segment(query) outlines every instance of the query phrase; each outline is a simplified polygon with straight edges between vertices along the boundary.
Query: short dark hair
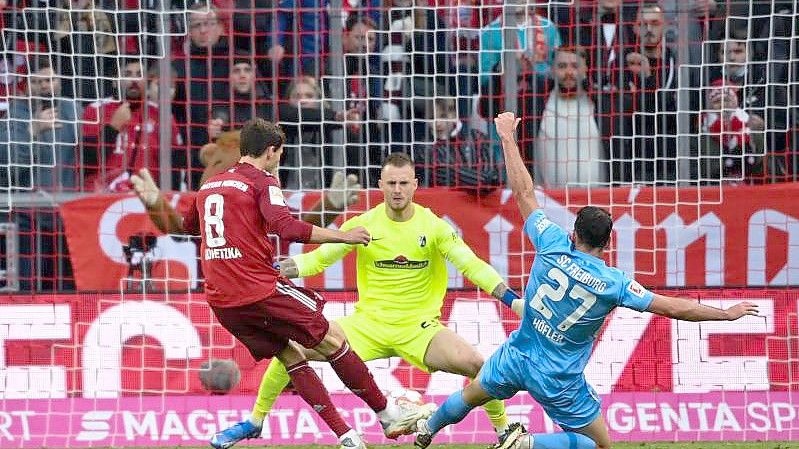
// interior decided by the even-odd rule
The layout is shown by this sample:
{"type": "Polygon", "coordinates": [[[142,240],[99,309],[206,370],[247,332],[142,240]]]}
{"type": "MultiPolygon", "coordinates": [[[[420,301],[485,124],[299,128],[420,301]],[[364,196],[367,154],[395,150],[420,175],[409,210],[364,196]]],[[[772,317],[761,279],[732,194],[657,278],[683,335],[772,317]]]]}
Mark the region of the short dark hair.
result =
{"type": "Polygon", "coordinates": [[[281,128],[275,124],[260,118],[254,118],[246,123],[241,130],[241,140],[240,151],[242,156],[249,156],[257,158],[264,154],[268,147],[274,147],[278,149],[284,145],[285,141],[285,135],[281,128]]]}
{"type": "Polygon", "coordinates": [[[28,62],[29,66],[29,73],[35,73],[47,69],[53,69],[55,72],[55,68],[49,56],[35,56],[30,58],[28,62]]]}
{"type": "Polygon", "coordinates": [[[567,53],[571,53],[576,55],[580,58],[587,63],[589,59],[588,58],[588,53],[585,48],[579,45],[568,44],[560,46],[556,49],[556,53],[560,52],[567,53]]]}
{"type": "Polygon", "coordinates": [[[388,155],[383,161],[381,166],[381,170],[390,165],[394,167],[401,168],[407,166],[413,167],[414,165],[413,161],[408,154],[401,152],[395,152],[388,155]]]}
{"type": "Polygon", "coordinates": [[[593,248],[604,248],[608,243],[610,239],[613,223],[610,213],[605,209],[594,206],[585,206],[578,212],[574,227],[574,231],[581,241],[593,248]]]}
{"type": "Polygon", "coordinates": [[[344,26],[344,30],[348,32],[352,31],[354,27],[358,24],[363,24],[368,28],[373,30],[377,29],[377,25],[375,21],[370,17],[362,14],[351,14],[347,19],[344,26]]]}

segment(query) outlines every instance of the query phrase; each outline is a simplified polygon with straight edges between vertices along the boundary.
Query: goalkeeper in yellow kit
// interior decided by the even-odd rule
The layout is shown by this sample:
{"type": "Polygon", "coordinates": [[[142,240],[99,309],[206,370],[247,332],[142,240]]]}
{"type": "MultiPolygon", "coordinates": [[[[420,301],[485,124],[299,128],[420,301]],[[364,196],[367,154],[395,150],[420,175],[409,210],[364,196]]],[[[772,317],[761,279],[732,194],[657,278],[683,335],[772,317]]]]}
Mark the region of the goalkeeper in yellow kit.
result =
{"type": "MultiPolygon", "coordinates": [[[[446,261],[450,261],[471,281],[521,314],[522,300],[508,288],[499,274],[488,264],[477,257],[449,224],[428,209],[412,202],[417,185],[412,160],[405,153],[392,153],[383,163],[379,185],[384,194],[384,202],[363,214],[348,220],[340,226],[342,231],[359,226],[365,227],[373,237],[370,245],[325,244],[311,252],[295,256],[281,263],[281,272],[288,277],[303,277],[318,274],[353,250],[357,250],[357,284],[359,295],[354,314],[332,321],[331,326],[340,326],[353,350],[365,361],[398,356],[426,372],[441,371],[458,374],[474,379],[482,367],[483,356],[462,338],[439,322],[448,280],[446,261]]],[[[211,445],[217,448],[227,448],[244,439],[258,437],[264,420],[276,399],[290,381],[285,368],[278,360],[273,359],[263,377],[250,419],[218,433],[211,439],[211,445]]],[[[508,429],[504,406],[501,401],[492,401],[483,405],[501,441],[508,429]]],[[[311,351],[307,356],[313,360],[325,360],[311,351]]]]}

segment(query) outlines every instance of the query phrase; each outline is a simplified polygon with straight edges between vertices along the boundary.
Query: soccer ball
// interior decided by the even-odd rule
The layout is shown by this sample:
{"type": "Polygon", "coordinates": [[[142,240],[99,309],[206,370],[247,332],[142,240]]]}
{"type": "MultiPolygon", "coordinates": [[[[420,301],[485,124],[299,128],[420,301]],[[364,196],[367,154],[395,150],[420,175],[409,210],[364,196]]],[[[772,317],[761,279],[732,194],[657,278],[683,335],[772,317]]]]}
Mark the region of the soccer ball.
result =
{"type": "Polygon", "coordinates": [[[226,394],[238,384],[240,380],[240,371],[238,366],[234,360],[230,359],[226,360],[213,359],[203,363],[200,368],[199,373],[199,377],[202,385],[205,389],[213,394],[226,394]]]}
{"type": "Polygon", "coordinates": [[[409,405],[421,406],[426,405],[422,396],[418,391],[406,389],[397,389],[390,392],[387,398],[400,406],[409,405]]]}

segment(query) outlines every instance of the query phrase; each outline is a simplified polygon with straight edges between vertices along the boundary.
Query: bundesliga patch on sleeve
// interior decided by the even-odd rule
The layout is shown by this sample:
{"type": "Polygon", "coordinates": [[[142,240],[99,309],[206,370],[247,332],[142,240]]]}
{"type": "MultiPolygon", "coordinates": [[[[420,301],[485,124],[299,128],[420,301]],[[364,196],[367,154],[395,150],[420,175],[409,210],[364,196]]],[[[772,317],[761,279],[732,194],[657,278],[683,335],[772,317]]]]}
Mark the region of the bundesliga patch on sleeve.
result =
{"type": "Polygon", "coordinates": [[[282,192],[280,188],[276,186],[269,186],[268,188],[270,201],[271,205],[286,206],[285,199],[282,192]]]}
{"type": "Polygon", "coordinates": [[[541,233],[551,225],[552,223],[549,219],[542,215],[535,224],[536,228],[539,233],[541,233]]]}
{"type": "Polygon", "coordinates": [[[634,295],[640,298],[643,298],[645,294],[645,290],[637,281],[633,280],[632,280],[629,285],[628,284],[627,290],[634,295]]]}

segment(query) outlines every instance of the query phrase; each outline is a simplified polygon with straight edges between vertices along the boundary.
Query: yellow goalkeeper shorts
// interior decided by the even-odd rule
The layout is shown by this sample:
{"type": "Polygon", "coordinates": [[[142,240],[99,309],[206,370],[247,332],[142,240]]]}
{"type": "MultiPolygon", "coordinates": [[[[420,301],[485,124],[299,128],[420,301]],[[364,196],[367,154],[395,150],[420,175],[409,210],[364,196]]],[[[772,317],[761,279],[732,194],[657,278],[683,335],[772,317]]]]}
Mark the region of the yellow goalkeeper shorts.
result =
{"type": "Polygon", "coordinates": [[[353,351],[365,361],[395,357],[400,357],[409,363],[426,372],[432,372],[424,363],[424,358],[430,343],[435,335],[445,327],[435,318],[420,321],[412,325],[395,325],[383,323],[359,313],[358,313],[335,320],[342,328],[353,351]]]}

